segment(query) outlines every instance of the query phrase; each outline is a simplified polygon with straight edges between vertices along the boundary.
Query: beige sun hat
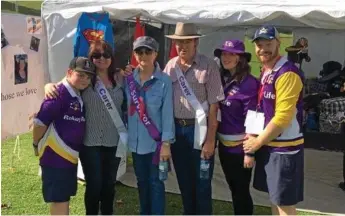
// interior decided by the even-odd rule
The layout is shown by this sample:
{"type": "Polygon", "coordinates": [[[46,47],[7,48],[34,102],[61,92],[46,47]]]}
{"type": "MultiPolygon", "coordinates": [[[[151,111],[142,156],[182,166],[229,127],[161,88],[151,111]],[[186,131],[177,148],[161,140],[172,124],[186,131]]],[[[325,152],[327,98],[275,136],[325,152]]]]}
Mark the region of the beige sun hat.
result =
{"type": "Polygon", "coordinates": [[[172,35],[166,35],[166,37],[173,39],[190,39],[203,37],[205,35],[202,35],[197,32],[197,28],[195,24],[191,23],[185,23],[179,22],[176,24],[175,33],[172,35]]]}

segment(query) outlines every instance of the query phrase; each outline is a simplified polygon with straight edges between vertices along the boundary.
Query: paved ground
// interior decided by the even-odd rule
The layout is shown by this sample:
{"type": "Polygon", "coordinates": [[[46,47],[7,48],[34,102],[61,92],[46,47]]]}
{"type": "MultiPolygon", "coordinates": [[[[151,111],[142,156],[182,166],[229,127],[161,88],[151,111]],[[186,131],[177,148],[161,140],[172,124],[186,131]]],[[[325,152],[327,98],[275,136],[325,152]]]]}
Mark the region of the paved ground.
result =
{"type": "MultiPolygon", "coordinates": [[[[312,210],[326,213],[341,214],[345,214],[345,192],[344,192],[338,188],[338,184],[342,177],[342,153],[305,149],[305,201],[299,204],[298,208],[306,210],[312,210]]],[[[214,199],[231,201],[230,192],[227,185],[217,157],[213,181],[213,197],[214,199]]],[[[260,205],[269,206],[268,198],[267,194],[259,192],[253,189],[251,190],[255,205],[260,205]]],[[[133,168],[132,167],[128,167],[127,173],[122,177],[121,182],[132,187],[136,187],[136,181],[133,168]]],[[[179,193],[179,191],[175,175],[176,174],[172,173],[166,183],[166,191],[174,193],[179,193]]]]}

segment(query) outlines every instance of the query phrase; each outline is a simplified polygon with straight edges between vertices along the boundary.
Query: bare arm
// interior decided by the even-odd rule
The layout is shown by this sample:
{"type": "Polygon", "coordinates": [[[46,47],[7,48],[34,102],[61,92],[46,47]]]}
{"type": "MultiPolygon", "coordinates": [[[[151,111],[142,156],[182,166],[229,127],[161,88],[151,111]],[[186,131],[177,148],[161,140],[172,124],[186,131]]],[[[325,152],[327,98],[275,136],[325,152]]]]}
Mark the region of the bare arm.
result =
{"type": "Polygon", "coordinates": [[[201,158],[207,159],[211,158],[214,154],[215,147],[216,141],[216,133],[218,125],[217,115],[218,109],[218,103],[213,103],[215,104],[211,104],[208,117],[208,125],[206,139],[202,149],[201,156],[201,158]]]}
{"type": "Polygon", "coordinates": [[[208,127],[206,139],[209,142],[215,142],[215,139],[218,126],[217,114],[219,106],[218,103],[213,103],[215,104],[211,104],[208,116],[208,127]]]}
{"type": "Polygon", "coordinates": [[[42,138],[47,130],[48,127],[46,126],[39,125],[35,124],[33,130],[33,143],[38,144],[38,143],[42,138]]]}

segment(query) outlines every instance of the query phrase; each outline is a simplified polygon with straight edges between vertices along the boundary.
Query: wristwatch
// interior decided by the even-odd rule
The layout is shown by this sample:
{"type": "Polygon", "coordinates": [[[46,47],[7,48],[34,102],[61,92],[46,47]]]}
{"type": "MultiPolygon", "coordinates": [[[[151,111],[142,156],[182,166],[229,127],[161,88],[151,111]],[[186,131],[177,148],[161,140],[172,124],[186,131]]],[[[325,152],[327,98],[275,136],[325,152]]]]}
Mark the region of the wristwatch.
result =
{"type": "Polygon", "coordinates": [[[38,144],[33,143],[33,147],[36,148],[38,148],[38,144]]]}

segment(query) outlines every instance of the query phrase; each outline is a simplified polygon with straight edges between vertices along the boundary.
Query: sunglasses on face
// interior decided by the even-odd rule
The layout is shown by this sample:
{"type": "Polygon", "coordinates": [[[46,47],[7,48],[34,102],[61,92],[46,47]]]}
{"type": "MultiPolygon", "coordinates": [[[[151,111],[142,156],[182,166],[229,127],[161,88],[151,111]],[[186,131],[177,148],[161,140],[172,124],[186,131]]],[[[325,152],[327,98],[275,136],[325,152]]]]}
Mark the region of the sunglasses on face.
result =
{"type": "Polygon", "coordinates": [[[135,53],[141,56],[141,55],[146,54],[147,55],[151,55],[153,52],[153,50],[147,49],[142,49],[140,50],[135,50],[135,53]]]}
{"type": "Polygon", "coordinates": [[[107,59],[111,58],[111,54],[106,52],[102,53],[96,53],[92,54],[91,58],[92,57],[94,59],[99,59],[103,56],[106,60],[107,59]]]}

